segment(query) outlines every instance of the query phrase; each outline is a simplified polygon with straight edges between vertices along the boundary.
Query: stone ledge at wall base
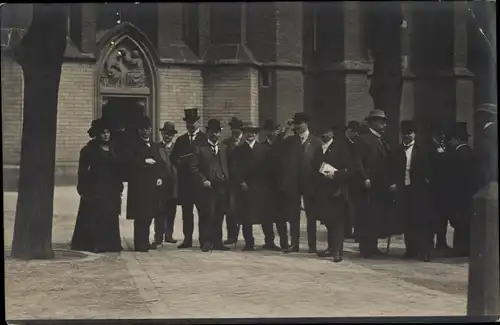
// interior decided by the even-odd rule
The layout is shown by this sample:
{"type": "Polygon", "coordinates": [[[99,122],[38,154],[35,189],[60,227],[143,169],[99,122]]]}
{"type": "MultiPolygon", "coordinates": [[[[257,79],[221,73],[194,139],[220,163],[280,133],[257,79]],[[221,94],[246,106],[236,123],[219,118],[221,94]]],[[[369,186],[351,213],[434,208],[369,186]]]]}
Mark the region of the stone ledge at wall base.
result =
{"type": "Polygon", "coordinates": [[[499,268],[499,241],[498,188],[498,182],[490,182],[476,193],[474,197],[474,213],[471,224],[468,290],[467,315],[472,316],[500,316],[500,291],[499,268]]]}
{"type": "MultiPolygon", "coordinates": [[[[55,186],[76,186],[77,181],[78,167],[78,163],[67,162],[65,163],[57,163],[55,167],[55,186]]],[[[9,165],[3,164],[3,187],[4,191],[12,192],[18,191],[19,171],[19,165],[9,165]]]]}

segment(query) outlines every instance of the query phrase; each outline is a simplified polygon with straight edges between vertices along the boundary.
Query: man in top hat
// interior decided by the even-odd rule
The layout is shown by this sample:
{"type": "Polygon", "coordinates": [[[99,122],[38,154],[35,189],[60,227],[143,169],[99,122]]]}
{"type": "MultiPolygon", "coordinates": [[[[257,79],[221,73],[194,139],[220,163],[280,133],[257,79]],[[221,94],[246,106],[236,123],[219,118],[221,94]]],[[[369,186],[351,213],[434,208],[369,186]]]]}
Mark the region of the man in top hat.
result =
{"type": "Polygon", "coordinates": [[[286,218],[290,223],[291,246],[286,252],[299,252],[300,228],[301,206],[301,198],[303,198],[307,219],[307,230],[309,253],[317,253],[316,232],[317,228],[316,221],[316,195],[314,178],[317,172],[314,160],[317,154],[318,150],[321,150],[321,143],[309,130],[308,124],[309,118],[305,113],[296,113],[293,119],[293,126],[296,134],[285,139],[283,145],[283,171],[281,183],[281,189],[285,195],[286,209],[286,218]]]}
{"type": "Polygon", "coordinates": [[[178,247],[180,249],[190,248],[193,244],[194,218],[193,210],[197,199],[195,190],[197,185],[192,175],[191,166],[191,162],[193,155],[193,151],[196,146],[203,145],[207,142],[207,135],[200,130],[200,120],[197,109],[186,109],[184,120],[186,124],[187,133],[179,136],[174,145],[171,155],[171,161],[177,169],[178,175],[178,202],[182,207],[182,216],[184,240],[178,247]]]}
{"type": "Polygon", "coordinates": [[[207,252],[213,249],[218,250],[228,250],[229,248],[223,245],[223,234],[222,229],[223,217],[227,210],[229,201],[228,190],[229,192],[229,174],[227,148],[219,143],[219,139],[221,134],[222,129],[220,121],[215,119],[209,119],[206,129],[208,136],[207,142],[194,148],[192,164],[192,169],[194,178],[197,184],[199,203],[199,234],[202,252],[207,252]]]}
{"type": "Polygon", "coordinates": [[[171,155],[174,143],[174,138],[177,133],[174,122],[165,122],[162,128],[158,129],[161,132],[162,140],[155,144],[159,152],[163,165],[162,176],[161,174],[162,183],[160,190],[158,206],[158,211],[155,217],[154,227],[155,231],[154,242],[151,247],[156,247],[164,242],[173,243],[178,242],[173,237],[174,222],[177,208],[177,190],[178,182],[177,169],[171,161],[171,155]]]}
{"type": "Polygon", "coordinates": [[[390,200],[388,172],[388,160],[389,146],[383,137],[385,131],[387,126],[387,118],[383,110],[372,110],[366,118],[366,128],[360,133],[355,144],[356,148],[354,157],[355,163],[356,176],[360,196],[359,205],[356,216],[358,229],[356,230],[361,255],[365,258],[370,258],[374,255],[379,255],[383,253],[378,249],[378,236],[382,233],[382,229],[387,212],[388,202],[390,200]]]}
{"type": "Polygon", "coordinates": [[[494,181],[498,182],[498,146],[497,113],[497,106],[493,104],[487,103],[480,106],[475,112],[475,126],[474,128],[476,136],[475,143],[475,155],[477,159],[477,189],[482,188],[490,182],[494,181]]]}
{"type": "Polygon", "coordinates": [[[131,145],[131,172],[128,186],[127,209],[127,219],[134,219],[134,250],[141,252],[146,252],[151,248],[149,240],[149,231],[152,220],[156,217],[159,189],[162,184],[162,175],[165,168],[159,152],[152,141],[152,127],[150,119],[144,115],[138,122],[138,138],[131,145]]]}
{"type": "MultiPolygon", "coordinates": [[[[236,147],[243,143],[243,121],[233,116],[228,124],[231,129],[231,137],[223,140],[222,143],[227,147],[228,159],[229,167],[233,166],[231,162],[233,153],[236,147]]],[[[233,189],[230,189],[230,204],[226,217],[227,239],[223,244],[228,245],[235,244],[237,241],[240,229],[239,225],[236,222],[234,202],[234,193],[233,189]]]]}
{"type": "Polygon", "coordinates": [[[353,164],[350,152],[346,143],[341,137],[335,137],[335,133],[336,127],[327,126],[322,128],[321,135],[322,145],[320,150],[317,151],[316,169],[317,173],[315,178],[317,193],[318,217],[322,223],[326,226],[328,233],[328,247],[326,251],[317,254],[321,257],[332,257],[334,262],[338,262],[342,261],[342,257],[345,225],[344,224],[348,217],[347,184],[353,172],[353,164]]]}
{"type": "Polygon", "coordinates": [[[434,212],[436,216],[435,229],[436,238],[435,249],[443,253],[447,253],[450,249],[447,243],[448,215],[448,211],[445,196],[448,189],[448,185],[446,180],[447,164],[446,165],[448,150],[445,142],[446,138],[446,133],[449,128],[445,122],[441,121],[434,121],[431,125],[431,138],[428,148],[430,175],[429,174],[431,199],[434,212]]]}
{"type": "Polygon", "coordinates": [[[401,221],[403,228],[406,250],[403,258],[415,259],[419,259],[426,262],[430,261],[430,254],[433,247],[434,227],[434,218],[431,210],[429,186],[430,170],[427,154],[422,147],[415,142],[417,130],[415,123],[410,120],[403,120],[400,125],[402,137],[402,143],[390,152],[390,190],[396,194],[398,217],[401,221]]]}
{"type": "Polygon", "coordinates": [[[264,233],[264,249],[273,250],[281,250],[274,242],[274,233],[273,226],[274,218],[273,207],[275,203],[272,196],[273,188],[269,186],[269,179],[271,171],[268,162],[268,146],[257,141],[257,137],[260,127],[251,123],[247,123],[243,128],[245,141],[239,146],[234,151],[232,162],[233,166],[231,169],[232,181],[235,189],[236,209],[239,223],[242,224],[243,232],[245,243],[244,251],[250,251],[255,249],[255,241],[253,235],[253,224],[260,224],[264,233]]]}
{"type": "Polygon", "coordinates": [[[469,255],[470,222],[473,211],[473,196],[476,189],[474,169],[474,161],[473,152],[468,143],[469,136],[466,122],[456,122],[451,128],[447,138],[450,152],[447,161],[448,203],[451,226],[454,228],[453,245],[453,255],[460,257],[464,257],[469,255]]]}
{"type": "MultiPolygon", "coordinates": [[[[349,206],[349,212],[345,224],[345,238],[354,238],[355,234],[353,231],[353,226],[355,229],[355,214],[356,198],[355,183],[351,176],[351,178],[348,183],[347,195],[349,206]]],[[[349,151],[352,161],[354,161],[355,147],[355,142],[359,134],[360,122],[353,120],[348,122],[347,126],[345,128],[344,136],[345,142],[349,151]]]]}

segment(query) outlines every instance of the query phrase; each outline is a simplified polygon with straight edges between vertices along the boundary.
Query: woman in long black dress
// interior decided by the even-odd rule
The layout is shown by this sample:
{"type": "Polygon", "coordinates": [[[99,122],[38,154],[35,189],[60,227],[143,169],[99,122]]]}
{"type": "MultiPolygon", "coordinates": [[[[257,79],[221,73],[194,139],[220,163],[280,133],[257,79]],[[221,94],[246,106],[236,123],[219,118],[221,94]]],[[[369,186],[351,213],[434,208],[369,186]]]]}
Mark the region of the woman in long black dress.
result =
{"type": "Polygon", "coordinates": [[[70,249],[95,252],[118,252],[122,250],[119,226],[120,203],[120,197],[123,185],[119,173],[119,161],[110,142],[110,133],[107,125],[101,120],[93,121],[89,136],[96,136],[84,146],[80,153],[77,190],[81,197],[79,209],[70,249]]]}

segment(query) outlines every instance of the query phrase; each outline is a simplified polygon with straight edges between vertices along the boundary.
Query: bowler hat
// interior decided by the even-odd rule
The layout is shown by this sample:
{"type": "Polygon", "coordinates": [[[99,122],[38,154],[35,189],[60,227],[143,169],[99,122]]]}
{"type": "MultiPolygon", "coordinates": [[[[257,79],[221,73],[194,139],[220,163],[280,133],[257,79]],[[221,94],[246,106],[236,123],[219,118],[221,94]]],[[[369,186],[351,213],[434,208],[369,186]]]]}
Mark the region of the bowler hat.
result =
{"type": "Polygon", "coordinates": [[[247,132],[249,131],[253,131],[258,132],[261,128],[257,124],[250,122],[246,122],[248,123],[244,123],[242,129],[247,132]]]}
{"type": "Polygon", "coordinates": [[[358,121],[352,120],[353,121],[349,121],[347,125],[346,129],[349,129],[353,131],[353,132],[357,132],[359,130],[360,124],[358,121]]]}
{"type": "Polygon", "coordinates": [[[324,124],[319,126],[319,134],[321,135],[326,133],[331,132],[335,133],[338,129],[339,128],[335,125],[328,124],[324,124]]]}
{"type": "Polygon", "coordinates": [[[300,112],[296,112],[293,118],[293,123],[296,124],[306,123],[309,121],[309,117],[306,113],[300,112]]]}
{"type": "Polygon", "coordinates": [[[467,130],[467,123],[465,122],[455,122],[451,127],[449,131],[449,137],[452,138],[456,138],[465,139],[469,137],[470,137],[470,135],[467,130]]]}
{"type": "Polygon", "coordinates": [[[489,103],[483,103],[477,110],[476,108],[476,112],[484,112],[488,113],[492,115],[497,115],[497,107],[495,104],[489,103]]]}
{"type": "Polygon", "coordinates": [[[241,130],[243,126],[243,121],[233,116],[228,124],[231,128],[232,129],[239,129],[241,130]]]}
{"type": "Polygon", "coordinates": [[[400,127],[401,133],[416,132],[417,132],[417,127],[414,121],[412,120],[403,120],[402,122],[401,120],[400,127]]]}
{"type": "Polygon", "coordinates": [[[206,129],[208,130],[215,131],[221,131],[222,129],[221,123],[219,120],[215,119],[209,119],[207,123],[206,129]]]}
{"type": "Polygon", "coordinates": [[[138,128],[143,129],[147,129],[151,127],[152,127],[151,121],[149,117],[147,116],[142,116],[139,120],[137,126],[138,124],[138,128]]]}
{"type": "Polygon", "coordinates": [[[386,117],[385,111],[378,109],[373,109],[375,110],[370,111],[368,116],[365,118],[367,121],[371,120],[380,119],[387,120],[387,115],[386,117]]]}
{"type": "Polygon", "coordinates": [[[198,110],[197,108],[193,108],[191,109],[186,109],[184,110],[185,118],[184,116],[183,120],[189,123],[190,122],[195,122],[199,120],[200,118],[200,116],[198,116],[198,110]]]}
{"type": "Polygon", "coordinates": [[[163,127],[159,129],[161,131],[170,134],[175,134],[179,132],[175,129],[175,124],[167,121],[167,122],[164,123],[163,127]]]}
{"type": "Polygon", "coordinates": [[[272,119],[267,119],[264,123],[263,127],[261,128],[265,131],[274,131],[275,127],[274,123],[272,119]]]}

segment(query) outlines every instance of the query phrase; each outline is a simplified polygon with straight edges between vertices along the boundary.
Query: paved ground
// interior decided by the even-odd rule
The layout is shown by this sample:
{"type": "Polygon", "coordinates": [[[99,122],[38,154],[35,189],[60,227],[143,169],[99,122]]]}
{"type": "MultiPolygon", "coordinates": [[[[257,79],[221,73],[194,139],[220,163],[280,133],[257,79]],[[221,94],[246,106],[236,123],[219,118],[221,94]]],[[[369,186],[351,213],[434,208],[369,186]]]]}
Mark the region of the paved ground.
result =
{"type": "MultiPolygon", "coordinates": [[[[467,263],[462,259],[436,259],[430,263],[401,261],[396,255],[403,253],[401,238],[393,241],[394,255],[381,260],[364,260],[357,257],[356,244],[347,242],[344,262],[335,264],[306,253],[308,245],[303,241],[300,253],[285,255],[278,252],[241,252],[242,242],[233,251],[204,253],[196,249],[181,252],[173,245],[165,245],[162,249],[148,253],[135,253],[130,251],[133,231],[131,221],[121,219],[121,228],[125,252],[118,254],[104,254],[83,260],[22,262],[9,259],[5,261],[6,309],[7,319],[62,318],[110,318],[253,317],[371,316],[465,315],[466,305],[467,263]]],[[[78,200],[74,187],[56,188],[53,238],[54,248],[67,248],[73,229],[78,200]]],[[[13,218],[16,200],[16,193],[4,193],[4,245],[7,250],[12,240],[13,218]]],[[[174,235],[181,240],[182,228],[179,212],[174,235]]],[[[324,247],[326,236],[322,228],[319,245],[324,247]]],[[[261,234],[257,226],[254,233],[261,234]]],[[[386,243],[380,242],[382,249],[386,243]]],[[[256,240],[263,242],[261,236],[256,240]]]]}

